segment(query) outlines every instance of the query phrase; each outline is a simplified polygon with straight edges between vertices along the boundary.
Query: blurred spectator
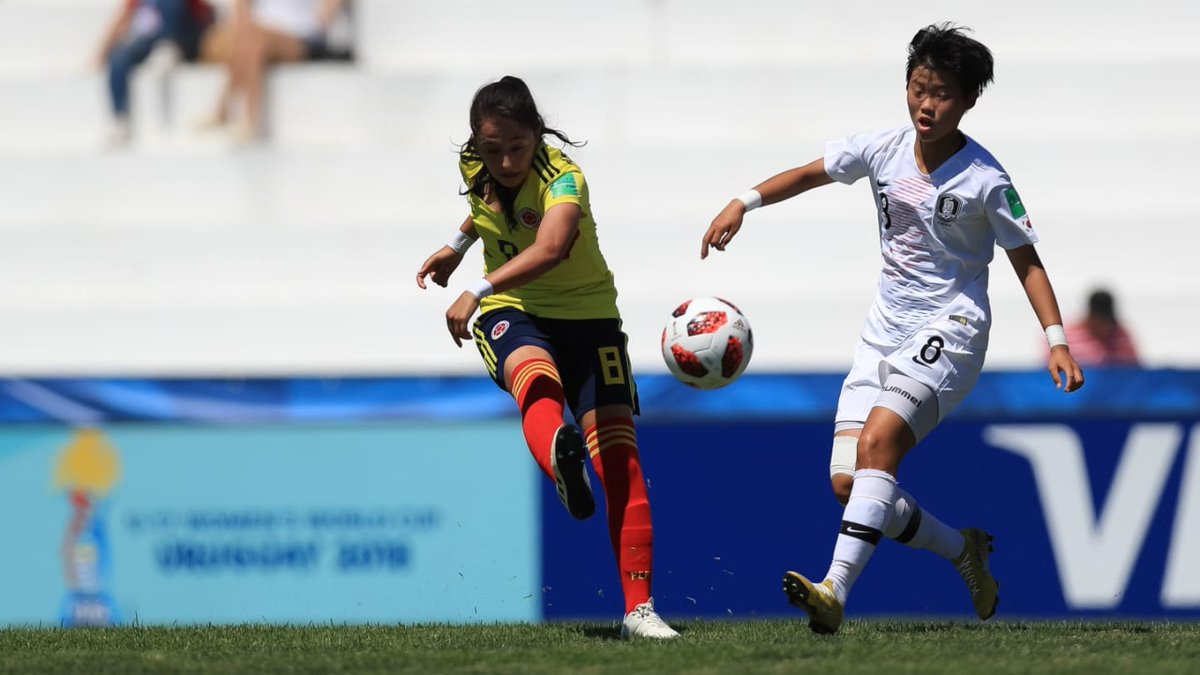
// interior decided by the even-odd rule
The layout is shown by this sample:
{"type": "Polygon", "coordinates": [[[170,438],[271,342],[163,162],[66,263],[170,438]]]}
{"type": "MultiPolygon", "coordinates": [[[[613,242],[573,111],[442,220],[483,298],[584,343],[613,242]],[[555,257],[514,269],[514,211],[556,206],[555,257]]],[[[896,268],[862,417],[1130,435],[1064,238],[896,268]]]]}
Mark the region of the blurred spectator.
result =
{"type": "Polygon", "coordinates": [[[263,101],[266,70],[270,64],[345,57],[348,53],[332,49],[327,41],[330,30],[343,13],[347,0],[235,0],[233,16],[206,37],[202,50],[202,58],[207,61],[219,61],[227,64],[227,78],[214,112],[201,126],[211,128],[222,127],[233,123],[235,139],[244,142],[256,140],[263,135],[263,101]],[[241,103],[240,116],[233,117],[235,103],[241,103]]]}
{"type": "Polygon", "coordinates": [[[1081,366],[1136,366],[1139,362],[1137,351],[1129,334],[1121,324],[1116,313],[1114,297],[1107,289],[1096,289],[1089,295],[1087,315],[1080,321],[1067,325],[1065,329],[1071,354],[1081,366]]]}
{"type": "Polygon", "coordinates": [[[121,0],[120,7],[103,38],[96,63],[107,65],[108,82],[114,121],[110,140],[116,144],[126,143],[131,137],[132,131],[130,116],[130,80],[134,69],[144,61],[159,44],[169,44],[175,52],[174,60],[194,61],[198,56],[203,35],[213,22],[215,14],[212,6],[205,0],[121,0]]]}

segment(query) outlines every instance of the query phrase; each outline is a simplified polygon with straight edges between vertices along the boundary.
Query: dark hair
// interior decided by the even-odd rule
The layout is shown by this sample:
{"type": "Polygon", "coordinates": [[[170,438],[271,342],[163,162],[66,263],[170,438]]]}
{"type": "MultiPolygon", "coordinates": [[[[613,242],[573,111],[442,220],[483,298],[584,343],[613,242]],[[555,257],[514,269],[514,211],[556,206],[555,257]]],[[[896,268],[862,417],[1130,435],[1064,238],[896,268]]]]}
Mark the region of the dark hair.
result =
{"type": "Polygon", "coordinates": [[[926,67],[935,70],[953,74],[961,87],[966,98],[972,103],[993,79],[993,58],[989,49],[981,43],[965,35],[969,28],[957,26],[947,22],[927,26],[918,31],[909,44],[906,77],[906,84],[911,78],[913,71],[919,67],[926,67]]]}
{"type": "MultiPolygon", "coordinates": [[[[461,154],[480,159],[475,141],[485,118],[497,116],[511,120],[521,127],[529,129],[540,139],[547,135],[552,135],[567,145],[578,147],[584,144],[574,142],[562,131],[547,126],[538,110],[531,91],[522,79],[509,75],[482,87],[475,93],[470,108],[471,137],[460,148],[461,154]]],[[[472,194],[482,198],[487,190],[491,189],[500,200],[510,231],[516,227],[514,208],[517,191],[506,188],[493,178],[485,163],[464,194],[472,194]]]]}
{"type": "Polygon", "coordinates": [[[1088,298],[1088,312],[1090,316],[1104,319],[1112,323],[1116,323],[1115,301],[1113,296],[1109,291],[1102,289],[1097,289],[1090,294],[1088,298]]]}

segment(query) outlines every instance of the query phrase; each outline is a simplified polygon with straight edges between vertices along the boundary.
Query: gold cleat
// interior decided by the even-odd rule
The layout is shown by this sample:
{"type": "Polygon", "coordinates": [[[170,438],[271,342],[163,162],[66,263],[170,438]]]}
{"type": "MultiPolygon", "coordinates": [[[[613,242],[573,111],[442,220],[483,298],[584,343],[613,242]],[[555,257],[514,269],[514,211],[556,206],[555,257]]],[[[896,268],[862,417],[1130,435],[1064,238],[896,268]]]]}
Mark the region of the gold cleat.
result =
{"type": "Polygon", "coordinates": [[[953,563],[969,589],[976,613],[981,620],[986,620],[994,615],[999,601],[998,589],[999,585],[990,572],[988,562],[989,556],[993,549],[992,543],[993,537],[985,531],[973,528],[960,530],[965,542],[963,552],[953,563]]]}
{"type": "Polygon", "coordinates": [[[788,571],[783,578],[783,589],[788,597],[790,604],[807,612],[810,618],[810,629],[817,634],[832,634],[836,632],[843,620],[844,609],[837,599],[830,579],[815,585],[799,573],[788,571]]]}

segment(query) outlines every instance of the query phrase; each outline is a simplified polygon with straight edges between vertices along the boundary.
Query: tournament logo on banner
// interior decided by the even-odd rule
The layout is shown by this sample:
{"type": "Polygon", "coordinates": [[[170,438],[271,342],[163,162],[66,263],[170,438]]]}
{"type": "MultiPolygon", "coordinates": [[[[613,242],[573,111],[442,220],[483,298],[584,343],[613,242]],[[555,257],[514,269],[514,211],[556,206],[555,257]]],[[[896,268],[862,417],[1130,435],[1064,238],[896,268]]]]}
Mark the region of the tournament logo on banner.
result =
{"type": "Polygon", "coordinates": [[[506,420],[459,427],[417,423],[301,425],[240,425],[126,424],[103,421],[98,413],[86,422],[0,426],[0,510],[21,515],[5,521],[6,555],[1,557],[0,625],[105,626],[136,618],[140,624],[367,622],[464,622],[533,621],[540,618],[534,474],[519,435],[506,420]]]}
{"type": "Polygon", "coordinates": [[[107,497],[120,478],[120,465],[117,452],[98,428],[77,430],[59,456],[54,473],[53,487],[65,493],[71,510],[61,549],[63,569],[67,590],[61,613],[61,620],[64,626],[107,626],[120,621],[116,605],[110,593],[112,554],[107,533],[107,497]]]}

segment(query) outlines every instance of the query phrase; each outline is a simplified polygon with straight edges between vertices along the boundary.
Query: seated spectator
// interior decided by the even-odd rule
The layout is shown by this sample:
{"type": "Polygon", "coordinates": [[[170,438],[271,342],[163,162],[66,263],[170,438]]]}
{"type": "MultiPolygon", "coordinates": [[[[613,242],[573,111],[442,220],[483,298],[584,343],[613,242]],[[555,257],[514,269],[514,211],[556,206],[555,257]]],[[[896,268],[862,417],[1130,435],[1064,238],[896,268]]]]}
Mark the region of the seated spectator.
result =
{"type": "Polygon", "coordinates": [[[1089,294],[1087,315],[1081,320],[1066,326],[1065,331],[1071,354],[1081,366],[1136,366],[1139,362],[1137,351],[1129,334],[1118,319],[1113,295],[1108,290],[1098,289],[1089,294]]]}
{"type": "Polygon", "coordinates": [[[235,139],[244,143],[261,138],[264,130],[263,100],[266,69],[270,64],[313,60],[330,57],[326,38],[329,30],[342,11],[346,0],[236,0],[232,17],[208,35],[202,48],[202,58],[207,61],[220,61],[227,65],[227,78],[212,116],[201,124],[205,127],[223,127],[233,122],[235,139]],[[242,106],[239,111],[232,110],[238,102],[242,106]],[[236,112],[242,113],[235,119],[230,117],[236,112]]]}
{"type": "Polygon", "coordinates": [[[213,22],[215,14],[212,6],[205,0],[121,0],[120,7],[103,38],[96,63],[107,65],[109,91],[114,120],[111,142],[122,145],[132,137],[132,127],[130,117],[130,80],[135,68],[147,58],[156,46],[165,42],[173,45],[182,60],[195,61],[199,54],[202,37],[213,22]]]}

